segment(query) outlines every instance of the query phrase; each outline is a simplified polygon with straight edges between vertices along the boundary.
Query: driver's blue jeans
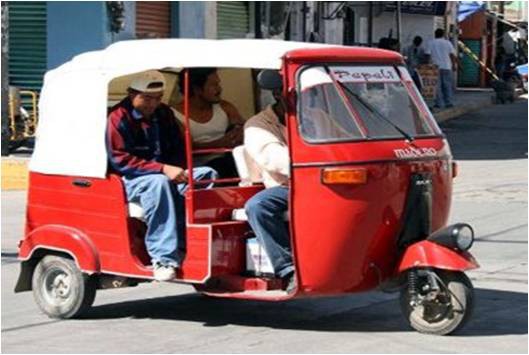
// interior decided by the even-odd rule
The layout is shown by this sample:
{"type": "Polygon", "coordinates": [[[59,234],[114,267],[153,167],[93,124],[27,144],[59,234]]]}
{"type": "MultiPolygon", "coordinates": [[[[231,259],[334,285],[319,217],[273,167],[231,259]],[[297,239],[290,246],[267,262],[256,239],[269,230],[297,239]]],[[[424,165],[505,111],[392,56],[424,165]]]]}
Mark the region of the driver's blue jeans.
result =
{"type": "Polygon", "coordinates": [[[284,220],[284,214],[288,209],[288,197],[289,191],[287,187],[279,186],[266,189],[258,193],[248,200],[245,206],[245,210],[248,217],[248,221],[254,232],[258,241],[264,248],[267,253],[274,268],[275,273],[280,279],[290,275],[294,271],[288,227],[284,220]]]}
{"type": "MultiPolygon", "coordinates": [[[[177,184],[171,181],[163,174],[150,174],[133,178],[123,178],[128,201],[137,202],[142,206],[147,226],[145,241],[147,251],[150,256],[153,265],[158,264],[177,267],[182,263],[185,251],[185,203],[184,194],[188,187],[187,183],[177,184]]],[[[207,180],[217,178],[216,171],[208,167],[198,167],[193,169],[194,180],[207,180]]],[[[208,188],[214,185],[210,184],[208,188]]]]}

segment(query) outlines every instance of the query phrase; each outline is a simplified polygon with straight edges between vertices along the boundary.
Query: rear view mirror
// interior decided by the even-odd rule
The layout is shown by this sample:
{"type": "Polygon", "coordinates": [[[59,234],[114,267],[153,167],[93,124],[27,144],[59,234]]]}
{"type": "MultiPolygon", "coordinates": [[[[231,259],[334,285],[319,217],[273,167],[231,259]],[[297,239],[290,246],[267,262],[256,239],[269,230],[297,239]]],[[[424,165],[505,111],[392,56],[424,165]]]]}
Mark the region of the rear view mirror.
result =
{"type": "Polygon", "coordinates": [[[274,70],[262,70],[257,77],[257,82],[260,88],[266,90],[277,90],[282,88],[282,78],[278,71],[274,70]]]}

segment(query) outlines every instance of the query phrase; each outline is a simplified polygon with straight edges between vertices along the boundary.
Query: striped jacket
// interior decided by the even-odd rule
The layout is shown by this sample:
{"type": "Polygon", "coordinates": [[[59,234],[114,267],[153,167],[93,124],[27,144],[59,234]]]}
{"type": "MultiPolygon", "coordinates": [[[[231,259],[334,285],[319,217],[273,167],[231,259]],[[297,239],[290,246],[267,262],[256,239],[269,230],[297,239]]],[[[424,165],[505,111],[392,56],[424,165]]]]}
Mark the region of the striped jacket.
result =
{"type": "Polygon", "coordinates": [[[150,119],[138,118],[134,117],[132,104],[130,98],[126,98],[112,108],[108,118],[107,133],[106,138],[110,169],[120,175],[131,178],[149,174],[162,173],[163,164],[168,164],[185,168],[185,146],[182,133],[172,112],[167,105],[161,104],[150,119]]]}

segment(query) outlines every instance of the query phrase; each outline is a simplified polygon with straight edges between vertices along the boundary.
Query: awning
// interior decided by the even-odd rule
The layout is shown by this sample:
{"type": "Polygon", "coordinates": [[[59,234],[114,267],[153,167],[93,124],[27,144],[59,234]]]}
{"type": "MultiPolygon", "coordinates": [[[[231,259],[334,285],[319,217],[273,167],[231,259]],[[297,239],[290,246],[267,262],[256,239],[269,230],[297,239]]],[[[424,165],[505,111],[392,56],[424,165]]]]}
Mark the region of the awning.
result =
{"type": "Polygon", "coordinates": [[[485,10],[486,6],[484,1],[460,1],[459,6],[457,18],[458,22],[462,22],[463,21],[474,14],[480,11],[485,10]]]}

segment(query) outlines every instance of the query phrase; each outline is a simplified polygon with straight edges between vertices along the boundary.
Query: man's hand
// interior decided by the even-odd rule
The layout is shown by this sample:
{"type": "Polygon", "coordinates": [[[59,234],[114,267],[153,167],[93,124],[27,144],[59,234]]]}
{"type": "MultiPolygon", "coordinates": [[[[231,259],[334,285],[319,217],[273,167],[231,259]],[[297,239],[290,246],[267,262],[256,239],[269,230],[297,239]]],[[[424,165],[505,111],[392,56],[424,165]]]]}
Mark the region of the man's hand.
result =
{"type": "Polygon", "coordinates": [[[243,140],[243,130],[242,126],[238,125],[229,131],[228,131],[224,138],[226,146],[230,147],[234,147],[242,144],[243,140]]]}
{"type": "Polygon", "coordinates": [[[172,181],[174,181],[178,183],[182,183],[187,181],[187,175],[185,170],[179,167],[165,164],[164,163],[162,172],[172,181]]]}

